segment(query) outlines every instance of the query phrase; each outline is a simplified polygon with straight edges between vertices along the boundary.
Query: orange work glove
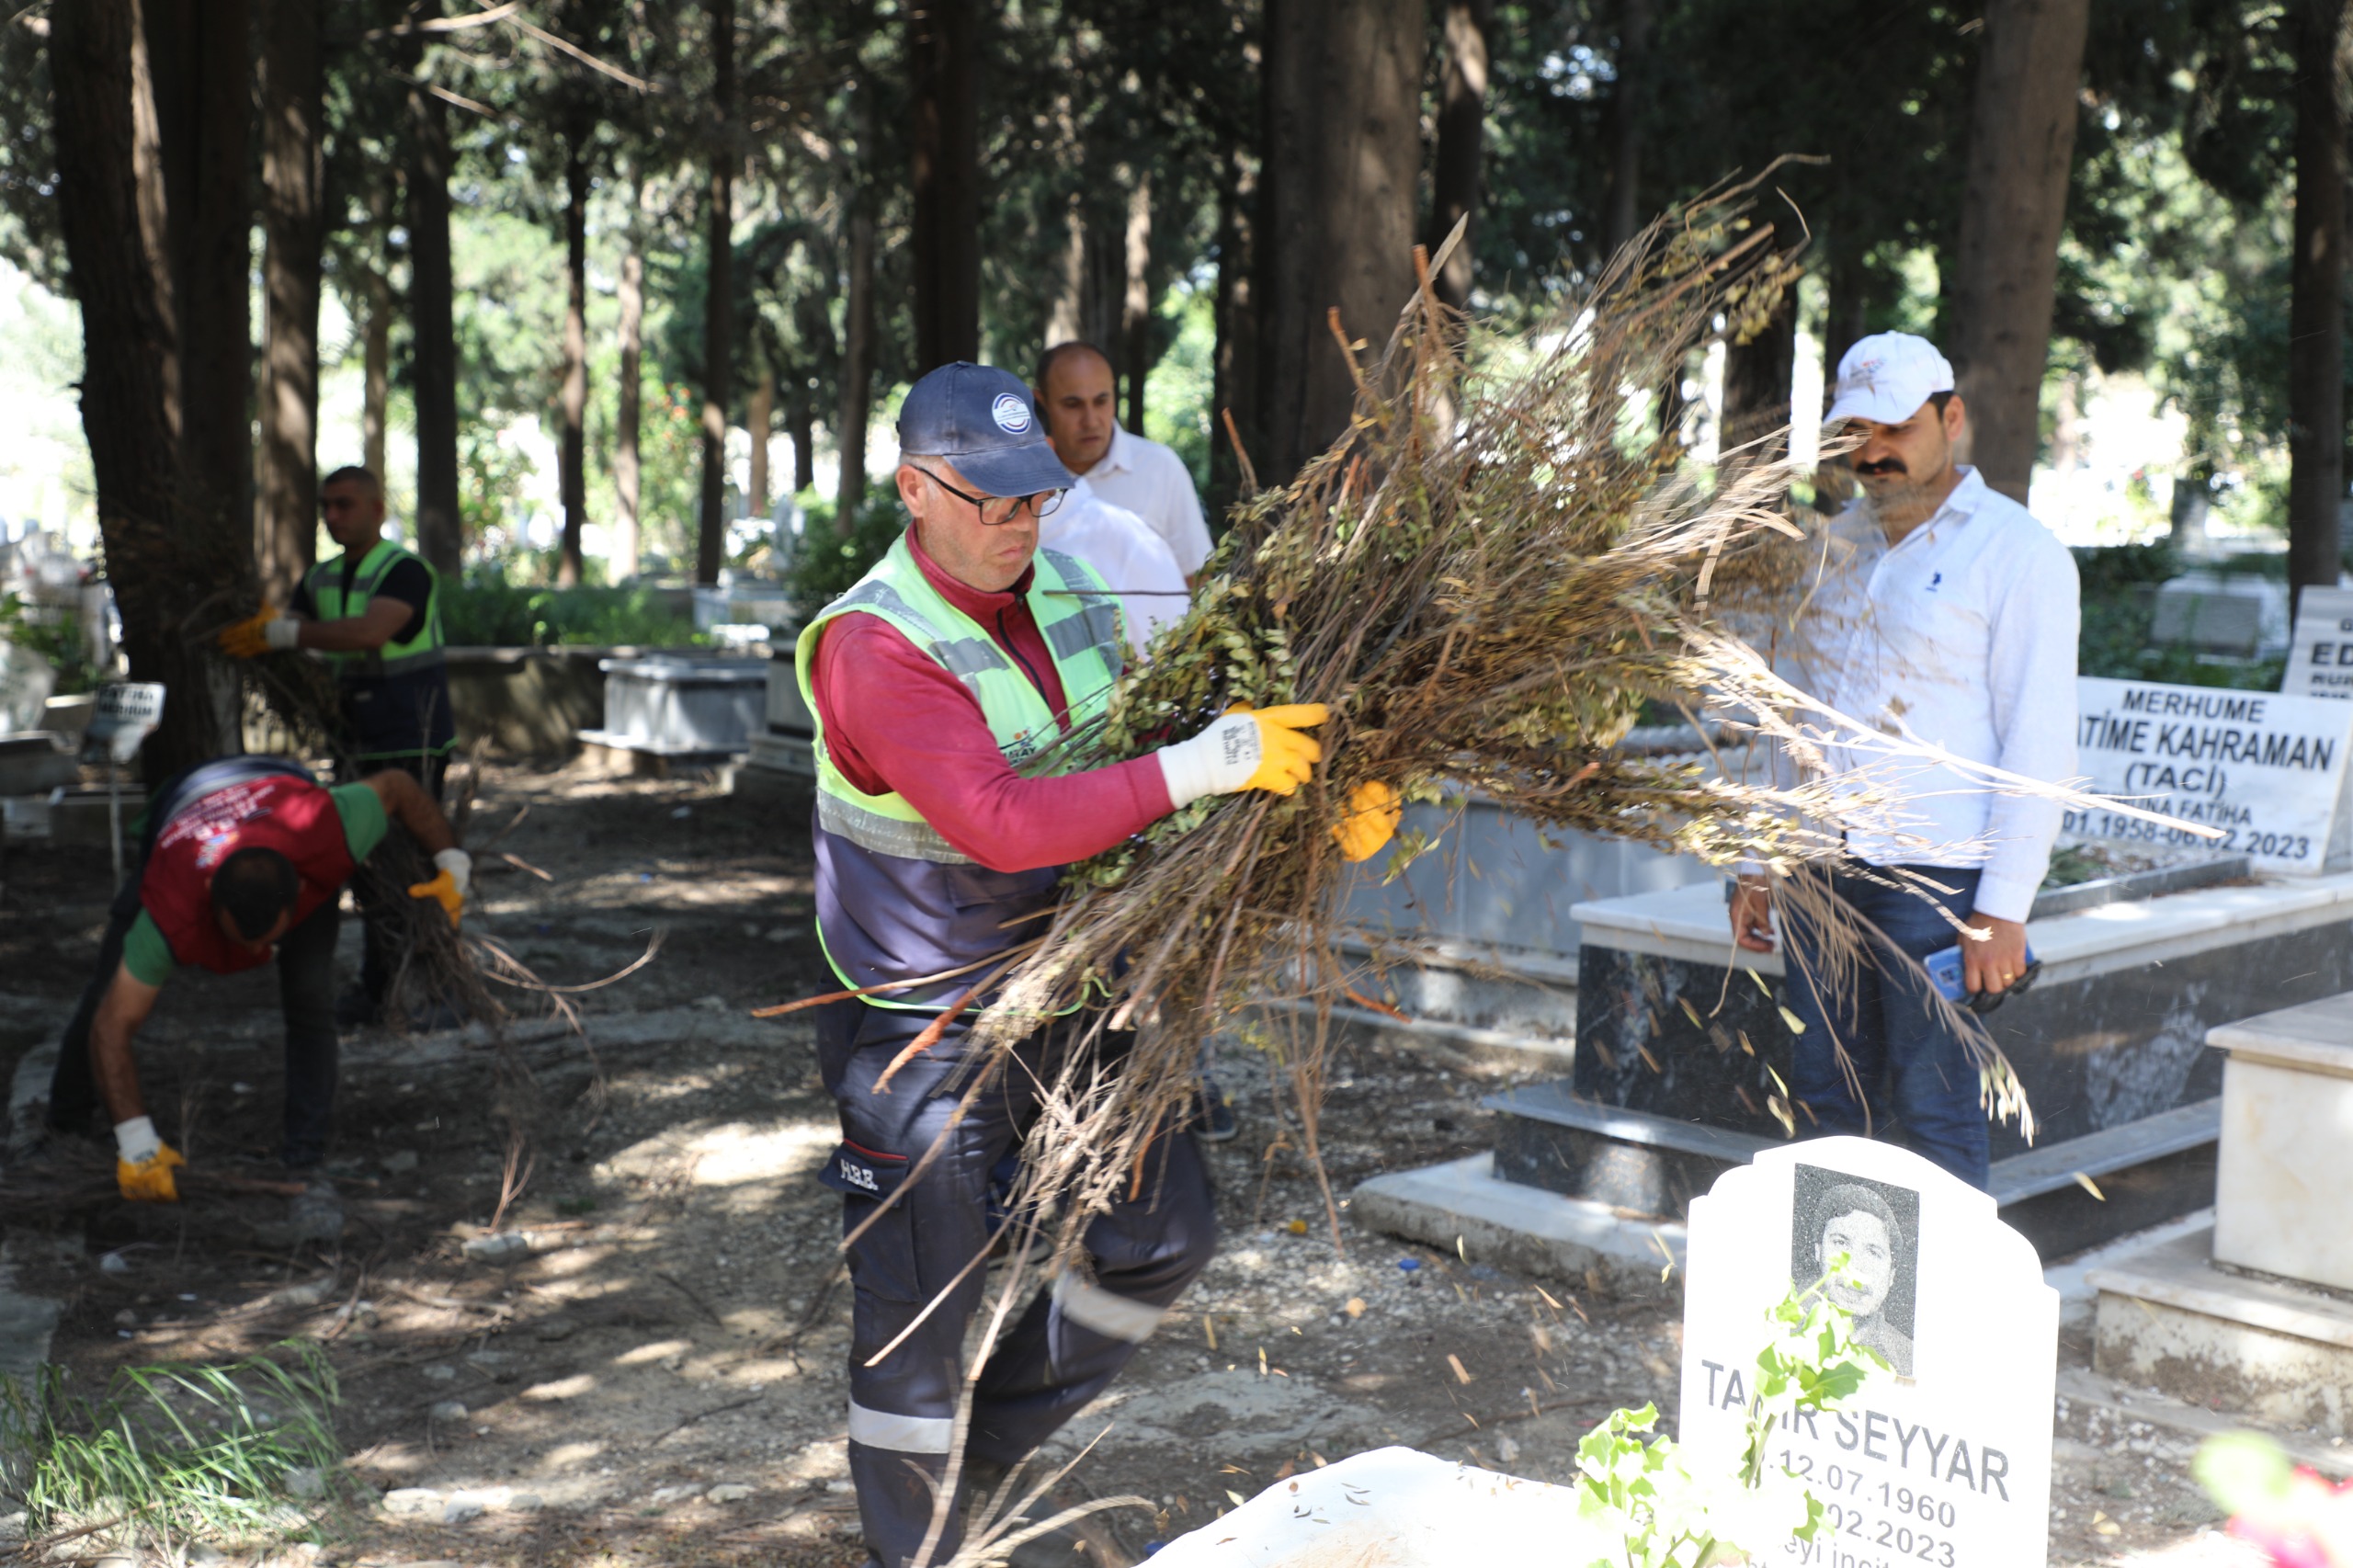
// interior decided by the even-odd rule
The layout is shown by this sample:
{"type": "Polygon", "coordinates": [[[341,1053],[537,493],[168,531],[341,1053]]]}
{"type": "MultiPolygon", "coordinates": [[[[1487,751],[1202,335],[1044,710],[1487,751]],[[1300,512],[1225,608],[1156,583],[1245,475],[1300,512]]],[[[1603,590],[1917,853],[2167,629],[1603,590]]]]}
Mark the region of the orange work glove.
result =
{"type": "Polygon", "coordinates": [[[1376,779],[1358,784],[1348,795],[1347,813],[1330,829],[1347,861],[1360,862],[1379,852],[1394,835],[1402,816],[1402,799],[1392,787],[1376,779]]]}
{"type": "Polygon", "coordinates": [[[471,858],[464,850],[454,848],[438,852],[433,858],[438,872],[431,881],[409,886],[407,891],[412,899],[434,899],[443,907],[453,927],[459,925],[463,903],[470,887],[471,858]]]}
{"type": "Polygon", "coordinates": [[[271,651],[284,651],[299,646],[299,621],[282,615],[267,601],[258,612],[221,631],[216,640],[222,652],[228,656],[243,659],[257,657],[271,651]]]}
{"type": "Polygon", "coordinates": [[[160,1143],[153,1153],[137,1163],[118,1159],[117,1171],[119,1191],[125,1200],[176,1203],[178,1197],[173,1169],[186,1165],[185,1159],[167,1143],[160,1143]]]}

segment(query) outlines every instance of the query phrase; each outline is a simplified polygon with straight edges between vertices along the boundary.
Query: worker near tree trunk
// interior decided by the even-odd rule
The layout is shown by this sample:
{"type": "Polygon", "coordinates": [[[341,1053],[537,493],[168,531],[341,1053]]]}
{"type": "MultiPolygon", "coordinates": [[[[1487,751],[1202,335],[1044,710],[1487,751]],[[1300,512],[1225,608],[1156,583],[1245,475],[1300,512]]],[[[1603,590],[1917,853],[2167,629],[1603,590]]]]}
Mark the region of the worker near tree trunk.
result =
{"type": "MultiPolygon", "coordinates": [[[[2073,556],[2027,510],[1953,460],[1967,415],[1945,357],[1919,336],[1886,333],[1859,340],[1843,356],[1827,419],[1860,441],[1846,458],[1863,494],[1831,523],[1824,571],[1813,587],[1788,674],[1802,690],[1874,729],[1938,744],[1960,758],[2051,784],[2075,775],[2078,581],[2073,556]]],[[[1847,833],[1845,854],[1810,897],[1779,896],[1763,875],[1743,875],[1731,898],[1732,932],[1743,949],[1772,951],[1771,911],[1779,906],[1798,1022],[1790,1087],[1806,1131],[1865,1135],[1894,1128],[1919,1153],[1983,1190],[1990,1182],[1990,1140],[1978,1069],[1951,1011],[1938,1006],[1920,960],[1959,944],[1967,993],[1997,997],[2028,973],[2026,924],[2063,815],[2052,800],[1992,790],[1949,768],[1829,744],[1826,760],[1842,790],[1896,803],[1898,833],[1847,833]]]]}
{"type": "MultiPolygon", "coordinates": [[[[335,470],[322,483],[320,506],[326,529],[343,553],[313,567],[299,586],[290,614],[268,608],[221,633],[222,650],[238,658],[303,648],[320,654],[336,676],[340,705],[336,746],[338,777],[349,780],[395,767],[415,778],[439,802],[448,762],[456,743],[436,572],[422,558],[382,535],[386,509],[381,480],[365,467],[335,470]]],[[[358,887],[365,924],[361,986],[337,1001],[338,1021],[349,1027],[376,1022],[399,964],[397,895],[364,878],[358,887]]]]}
{"type": "MultiPolygon", "coordinates": [[[[912,525],[861,582],[814,617],[798,642],[798,680],[816,723],[815,901],[821,946],[845,986],[863,992],[818,1014],[819,1061],[844,1132],[820,1179],[843,1193],[854,1297],[848,1454],[872,1564],[902,1568],[922,1551],[954,1439],[963,1342],[984,1280],[974,1262],[992,1246],[989,1174],[1022,1141],[1038,1112],[1035,1086],[1086,1024],[1076,1011],[1044,1026],[1015,1050],[1019,1062],[960,1113],[968,1021],[986,1005],[981,996],[879,1092],[884,1074],[1003,949],[1040,929],[1059,900],[1062,872],[1201,796],[1257,789],[1290,794],[1310,777],[1321,750],[1304,732],[1325,717],[1320,704],[1232,712],[1190,739],[1105,768],[1029,777],[1017,766],[1102,712],[1126,657],[1119,604],[1087,566],[1037,541],[1073,479],[1042,434],[1025,387],[1006,372],[958,362],[923,377],[902,406],[897,487],[912,525]],[[934,1145],[945,1143],[930,1170],[911,1174],[934,1145]]],[[[1189,1133],[1172,1127],[1153,1142],[1131,1198],[1116,1202],[1086,1230],[1087,1264],[1041,1290],[998,1341],[975,1385],[961,1493],[1026,1457],[1108,1384],[1213,1254],[1215,1221],[1203,1161],[1189,1133]]],[[[1341,833],[1344,852],[1361,858],[1393,832],[1394,810],[1369,804],[1341,833]]],[[[931,1560],[952,1556],[961,1537],[962,1497],[952,1499],[931,1560]]]]}
{"type": "Polygon", "coordinates": [[[341,890],[398,822],[434,857],[436,878],[407,889],[410,898],[438,900],[454,926],[470,882],[471,864],[440,811],[410,775],[390,770],[330,790],[297,765],[278,758],[240,756],[186,769],[161,786],[146,816],[136,861],[112,905],[95,972],[65,1031],[50,1093],[49,1123],[62,1131],[85,1132],[101,1098],[115,1133],[119,1187],[127,1199],[175,1201],[180,1155],[159,1137],[142,1096],[131,1044],[175,969],[192,965],[227,975],[277,960],[285,1027],[284,1164],[296,1173],[314,1170],[325,1157],[337,1074],[338,1045],[332,1006],[333,966],[341,890]]]}

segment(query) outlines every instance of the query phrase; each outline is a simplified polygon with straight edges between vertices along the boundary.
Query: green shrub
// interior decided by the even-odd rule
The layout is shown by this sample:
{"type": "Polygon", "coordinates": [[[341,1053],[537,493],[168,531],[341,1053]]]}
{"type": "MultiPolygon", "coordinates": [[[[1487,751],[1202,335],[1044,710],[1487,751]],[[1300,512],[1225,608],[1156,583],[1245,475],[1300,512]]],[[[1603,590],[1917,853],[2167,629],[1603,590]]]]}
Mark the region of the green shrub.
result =
{"type": "Polygon", "coordinates": [[[591,645],[680,646],[706,644],[708,637],[695,630],[691,612],[678,608],[675,596],[642,587],[552,587],[512,585],[494,579],[479,579],[441,589],[441,608],[447,641],[457,646],[591,645]]]}
{"type": "Polygon", "coordinates": [[[812,614],[856,584],[904,530],[906,525],[893,482],[879,481],[872,483],[846,538],[835,532],[835,506],[829,501],[810,506],[800,550],[787,575],[790,597],[805,614],[812,614]]]}

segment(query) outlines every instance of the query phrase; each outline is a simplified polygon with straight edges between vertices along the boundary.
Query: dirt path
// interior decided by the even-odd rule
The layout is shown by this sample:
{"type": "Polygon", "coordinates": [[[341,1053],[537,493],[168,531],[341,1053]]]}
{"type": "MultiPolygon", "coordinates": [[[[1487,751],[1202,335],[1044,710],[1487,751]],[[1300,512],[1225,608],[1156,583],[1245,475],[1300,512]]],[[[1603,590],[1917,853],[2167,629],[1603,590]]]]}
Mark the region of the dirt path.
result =
{"type": "MultiPolygon", "coordinates": [[[[201,1187],[203,1170],[267,1178],[277,1104],[275,991],[267,975],[173,983],[142,1051],[153,1104],[201,1168],[195,1194],[176,1210],[135,1209],[107,1199],[45,1215],[10,1214],[7,1255],[20,1286],[64,1303],[53,1354],[85,1380],[119,1365],[244,1354],[297,1334],[323,1339],[343,1384],[342,1438],[385,1506],[315,1559],[326,1562],[856,1564],[860,1559],[844,1455],[848,1290],[835,1279],[838,1202],[811,1174],[837,1135],[801,1020],[753,1021],[748,1008],[829,988],[811,928],[805,803],[759,810],[699,784],[498,769],[484,780],[477,844],[528,808],[496,846],[551,877],[485,859],[475,921],[558,983],[616,971],[662,931],[658,960],[584,1001],[588,1044],[544,1026],[518,1029],[540,1120],[529,1177],[500,1221],[519,1242],[482,1241],[508,1187],[493,1056],[460,1036],[347,1038],[335,1168],[351,1222],[333,1252],[270,1245],[283,1198],[201,1187]]],[[[1550,1480],[1565,1475],[1585,1426],[1617,1404],[1674,1406],[1680,1309],[1673,1285],[1631,1301],[1525,1279],[1345,1224],[1341,1250],[1255,1062],[1227,1060],[1244,1135],[1210,1152],[1226,1239],[1216,1264],[1109,1394],[1066,1432],[1057,1454],[1095,1438],[1074,1495],[1144,1494],[1157,1510],[1114,1517],[1131,1551],[1194,1527],[1292,1468],[1394,1441],[1550,1480]]],[[[1481,1098],[1512,1075],[1479,1062],[1363,1049],[1344,1059],[1323,1123],[1333,1187],[1486,1146],[1481,1098]]],[[[0,901],[0,1062],[51,1041],[91,961],[106,897],[104,852],[13,848],[0,901]]],[[[2163,1438],[2085,1424],[2063,1430],[2053,1562],[2109,1563],[2194,1536],[2211,1520],[2163,1438]]]]}

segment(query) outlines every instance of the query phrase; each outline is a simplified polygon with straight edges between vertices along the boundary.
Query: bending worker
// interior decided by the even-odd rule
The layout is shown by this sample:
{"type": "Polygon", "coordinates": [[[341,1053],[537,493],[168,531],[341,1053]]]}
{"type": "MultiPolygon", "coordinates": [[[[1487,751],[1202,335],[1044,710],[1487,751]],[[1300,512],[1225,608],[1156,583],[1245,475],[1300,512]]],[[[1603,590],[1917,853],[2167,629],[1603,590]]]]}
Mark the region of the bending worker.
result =
{"type": "Polygon", "coordinates": [[[338,1045],[332,1008],[333,963],[341,890],[398,821],[432,857],[438,875],[408,894],[439,901],[454,926],[470,882],[471,864],[440,811],[411,776],[396,770],[329,790],[297,765],[271,757],[238,756],[204,764],[178,774],[157,791],[135,863],[112,906],[96,971],[66,1029],[50,1093],[49,1122],[59,1131],[83,1131],[102,1096],[117,1143],[119,1186],[125,1199],[174,1201],[179,1154],[161,1140],[145,1108],[131,1045],[165,982],[179,965],[232,974],[277,959],[285,1026],[284,1165],[301,1173],[324,1159],[336,1082],[338,1045]]]}
{"type": "MultiPolygon", "coordinates": [[[[924,376],[903,404],[896,485],[913,523],[866,577],[812,620],[798,642],[798,678],[816,724],[816,909],[824,950],[852,989],[940,974],[993,955],[1057,903],[1062,871],[1201,796],[1257,789],[1289,794],[1309,778],[1321,751],[1302,730],[1324,720],[1319,704],[1228,713],[1194,738],[1100,770],[1026,778],[1015,767],[1057,733],[1102,712],[1125,655],[1118,605],[1087,566],[1038,544],[1040,524],[1075,481],[1043,437],[1022,383],[1006,372],[959,362],[924,376]]],[[[845,1226],[872,1222],[849,1248],[855,1293],[848,1450],[871,1564],[902,1568],[922,1550],[954,1437],[962,1344],[984,1279],[972,1262],[991,1245],[988,1175],[1035,1119],[1039,1065],[1083,1027],[1077,1015],[1049,1024],[1017,1049],[1031,1071],[1006,1073],[959,1119],[961,1047],[980,999],[878,1094],[877,1079],[971,981],[953,980],[834,1003],[818,1015],[820,1069],[837,1103],[844,1140],[821,1178],[845,1194],[845,1226]],[[908,1172],[944,1136],[943,1158],[911,1182],[908,1172]]],[[[975,1387],[961,1491],[1024,1459],[1106,1386],[1213,1254],[1215,1220],[1206,1171],[1189,1133],[1158,1137],[1134,1193],[1095,1220],[1086,1235],[1090,1268],[1059,1276],[1003,1335],[975,1387]]],[[[1352,817],[1344,851],[1362,858],[1393,832],[1393,812],[1352,817]]],[[[932,1556],[944,1562],[961,1539],[959,1497],[932,1556]]]]}
{"type": "MultiPolygon", "coordinates": [[[[270,651],[311,650],[325,660],[336,677],[340,701],[337,776],[347,782],[392,767],[407,772],[438,802],[455,735],[436,574],[422,558],[382,535],[386,506],[380,479],[365,467],[338,468],[322,483],[320,506],[325,528],[343,553],[313,567],[297,589],[290,615],[268,608],[221,633],[221,647],[233,657],[254,657],[270,651]]],[[[337,1002],[337,1022],[354,1027],[377,1021],[398,964],[397,923],[387,894],[363,880],[358,889],[365,924],[361,986],[337,1002]]]]}

